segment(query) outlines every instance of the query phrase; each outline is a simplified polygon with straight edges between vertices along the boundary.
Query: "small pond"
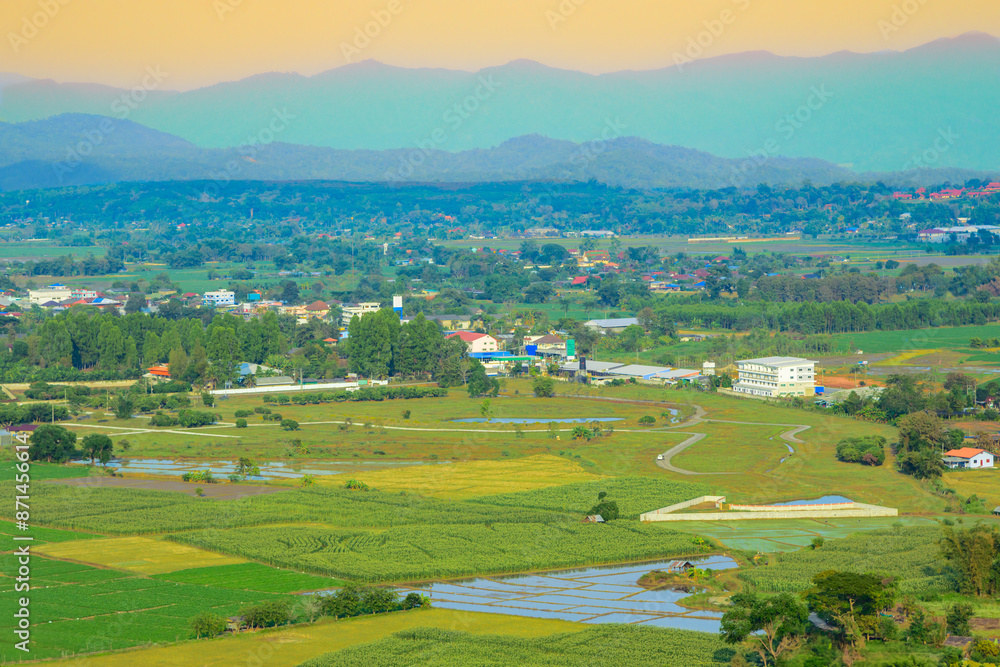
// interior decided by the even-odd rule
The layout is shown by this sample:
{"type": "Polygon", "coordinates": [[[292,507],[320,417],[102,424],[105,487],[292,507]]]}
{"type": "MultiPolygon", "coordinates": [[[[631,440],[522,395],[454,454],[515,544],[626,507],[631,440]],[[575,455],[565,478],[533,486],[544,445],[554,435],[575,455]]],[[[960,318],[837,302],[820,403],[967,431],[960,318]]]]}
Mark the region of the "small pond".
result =
{"type": "MultiPolygon", "coordinates": [[[[428,465],[432,463],[396,461],[391,462],[377,461],[337,462],[279,462],[258,463],[261,475],[248,478],[259,481],[274,479],[294,479],[309,475],[331,475],[419,465],[428,465]]],[[[108,463],[108,467],[123,473],[176,476],[189,472],[211,471],[214,476],[225,477],[236,472],[236,463],[231,461],[178,461],[162,459],[115,459],[108,463]]],[[[77,461],[78,465],[87,461],[77,461]]]]}
{"type": "Polygon", "coordinates": [[[839,495],[822,496],[816,499],[806,500],[799,500],[780,503],[770,503],[769,505],[778,507],[783,506],[792,506],[815,505],[831,504],[850,503],[855,502],[850,499],[839,495]]]}
{"type": "MultiPolygon", "coordinates": [[[[414,589],[430,597],[434,607],[538,618],[549,618],[591,623],[622,623],[674,628],[718,633],[722,614],[717,612],[689,610],[675,603],[692,593],[678,590],[648,590],[638,585],[636,580],[650,571],[667,569],[669,561],[643,563],[548,572],[532,575],[516,575],[434,583],[423,587],[402,590],[402,595],[414,589]]],[[[738,568],[737,563],[726,556],[711,556],[690,560],[700,568],[721,570],[738,568]]]]}
{"type": "Polygon", "coordinates": [[[584,424],[596,422],[603,423],[621,421],[621,418],[493,418],[488,420],[484,418],[451,419],[451,423],[485,423],[508,424],[543,424],[554,423],[577,424],[584,424]]]}

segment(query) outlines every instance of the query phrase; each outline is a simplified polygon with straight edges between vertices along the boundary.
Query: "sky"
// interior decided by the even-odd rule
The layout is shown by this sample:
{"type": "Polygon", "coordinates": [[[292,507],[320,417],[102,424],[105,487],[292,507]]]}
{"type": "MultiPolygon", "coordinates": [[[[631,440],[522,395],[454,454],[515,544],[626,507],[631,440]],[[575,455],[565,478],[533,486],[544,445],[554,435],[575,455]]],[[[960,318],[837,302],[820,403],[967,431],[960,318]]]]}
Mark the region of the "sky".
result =
{"type": "Polygon", "coordinates": [[[168,74],[168,88],[186,90],[272,71],[310,75],[370,58],[396,66],[474,70],[526,58],[551,66],[594,73],[670,66],[686,58],[699,59],[762,49],[782,55],[819,56],[843,50],[866,52],[907,49],[941,38],[976,30],[1000,36],[1000,4],[993,0],[719,0],[1,0],[0,5],[0,72],[65,81],[101,83],[121,87],[139,86],[149,67],[168,74]]]}

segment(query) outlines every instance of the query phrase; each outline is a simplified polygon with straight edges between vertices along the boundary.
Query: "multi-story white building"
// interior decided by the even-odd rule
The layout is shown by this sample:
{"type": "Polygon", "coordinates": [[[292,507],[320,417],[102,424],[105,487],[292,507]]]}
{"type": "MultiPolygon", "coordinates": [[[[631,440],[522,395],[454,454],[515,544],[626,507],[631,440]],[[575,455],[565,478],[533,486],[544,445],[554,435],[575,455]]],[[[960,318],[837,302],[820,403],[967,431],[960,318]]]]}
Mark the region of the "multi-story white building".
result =
{"type": "Polygon", "coordinates": [[[98,296],[98,292],[95,290],[84,288],[73,288],[71,291],[71,298],[76,299],[85,299],[89,298],[96,299],[98,296]]]}
{"type": "Polygon", "coordinates": [[[362,302],[360,303],[344,303],[341,308],[342,315],[341,320],[343,325],[347,327],[354,315],[361,317],[369,313],[374,313],[381,309],[381,302],[362,302]]]}
{"type": "Polygon", "coordinates": [[[29,290],[29,302],[32,304],[43,304],[51,301],[58,302],[69,300],[72,296],[72,290],[64,285],[56,284],[35,290],[29,290]]]}
{"type": "Polygon", "coordinates": [[[231,306],[235,305],[235,292],[228,290],[218,290],[204,293],[203,298],[203,305],[207,307],[218,307],[231,306]]]}
{"type": "Polygon", "coordinates": [[[813,396],[815,392],[815,361],[791,357],[768,357],[738,361],[738,382],[732,386],[735,392],[767,397],[796,396],[813,396]]]}

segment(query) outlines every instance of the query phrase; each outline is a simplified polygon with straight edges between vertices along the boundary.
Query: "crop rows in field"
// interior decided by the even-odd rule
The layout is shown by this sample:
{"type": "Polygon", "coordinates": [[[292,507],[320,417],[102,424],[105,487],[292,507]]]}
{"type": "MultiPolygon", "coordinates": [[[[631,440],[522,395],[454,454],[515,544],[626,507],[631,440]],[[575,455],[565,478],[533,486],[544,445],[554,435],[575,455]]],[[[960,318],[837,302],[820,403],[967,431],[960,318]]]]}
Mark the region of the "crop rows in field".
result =
{"type": "MultiPolygon", "coordinates": [[[[97,538],[102,536],[93,534],[32,526],[30,534],[33,539],[34,543],[47,542],[53,543],[64,542],[75,540],[97,538]]],[[[18,530],[13,522],[0,520],[0,535],[7,537],[18,535],[22,536],[26,534],[22,531],[18,530]]]]}
{"type": "Polygon", "coordinates": [[[801,591],[812,586],[812,577],[826,570],[837,570],[861,573],[873,573],[900,578],[900,588],[903,592],[917,593],[929,590],[945,588],[946,564],[941,557],[936,540],[942,535],[938,527],[906,527],[878,530],[855,534],[840,540],[829,541],[819,548],[778,554],[773,564],[744,570],[737,576],[749,585],[766,592],[801,591]]]}
{"type": "Polygon", "coordinates": [[[501,655],[504,664],[561,666],[590,665],[684,665],[688,667],[710,667],[729,665],[736,650],[725,645],[716,635],[688,631],[624,625],[603,625],[579,632],[529,638],[480,634],[425,628],[403,631],[381,640],[328,653],[303,663],[300,667],[344,667],[358,665],[370,667],[395,667],[426,664],[463,666],[468,665],[495,664],[501,655]]]}
{"type": "Polygon", "coordinates": [[[273,593],[290,593],[302,591],[319,590],[341,586],[344,582],[340,580],[288,570],[284,570],[257,563],[243,563],[241,564],[194,568],[156,576],[152,578],[178,582],[238,590],[250,590],[273,593]]]}
{"type": "Polygon", "coordinates": [[[177,541],[278,566],[298,568],[342,578],[374,582],[456,577],[484,573],[501,573],[653,558],[697,552],[691,536],[661,527],[618,522],[602,525],[585,525],[574,520],[551,524],[433,525],[401,526],[374,533],[306,526],[260,527],[221,531],[197,531],[170,536],[177,541]]]}
{"type": "MultiPolygon", "coordinates": [[[[37,557],[32,558],[33,587],[31,591],[32,652],[26,655],[7,642],[0,648],[0,661],[50,658],[72,653],[114,649],[187,638],[190,619],[204,610],[227,616],[233,614],[244,604],[274,597],[267,593],[240,591],[130,576],[123,573],[37,557]]],[[[9,634],[14,624],[14,595],[0,597],[0,628],[9,634]]],[[[5,566],[9,564],[10,554],[4,556],[5,566]]]]}
{"type": "Polygon", "coordinates": [[[705,485],[644,477],[618,477],[598,481],[577,483],[536,490],[481,497],[474,502],[510,507],[542,509],[583,514],[596,504],[599,492],[607,492],[607,499],[618,503],[621,518],[637,519],[642,513],[711,493],[711,489],[705,485]]]}
{"type": "MultiPolygon", "coordinates": [[[[121,535],[160,533],[212,527],[234,527],[296,522],[316,522],[356,528],[438,523],[543,522],[562,518],[552,512],[538,509],[502,507],[418,497],[411,494],[324,488],[297,489],[285,492],[226,501],[199,499],[175,493],[138,489],[104,488],[82,489],[57,485],[42,484],[32,488],[32,520],[37,523],[121,535]]],[[[13,507],[13,484],[4,484],[1,493],[10,500],[5,506],[13,507]]]]}

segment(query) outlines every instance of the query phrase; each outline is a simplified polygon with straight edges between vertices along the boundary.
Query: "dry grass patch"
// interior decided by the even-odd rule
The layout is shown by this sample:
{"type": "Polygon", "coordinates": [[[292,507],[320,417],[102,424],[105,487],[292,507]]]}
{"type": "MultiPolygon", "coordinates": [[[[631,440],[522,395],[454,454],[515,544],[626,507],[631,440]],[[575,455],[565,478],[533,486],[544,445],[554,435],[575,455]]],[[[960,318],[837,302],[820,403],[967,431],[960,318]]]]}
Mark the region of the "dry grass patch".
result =
{"type": "Polygon", "coordinates": [[[213,553],[189,546],[167,541],[142,537],[121,537],[104,539],[82,540],[42,545],[33,548],[40,554],[54,558],[131,571],[147,575],[168,573],[192,568],[243,563],[245,559],[213,553]]]}

